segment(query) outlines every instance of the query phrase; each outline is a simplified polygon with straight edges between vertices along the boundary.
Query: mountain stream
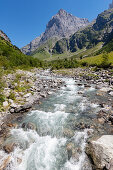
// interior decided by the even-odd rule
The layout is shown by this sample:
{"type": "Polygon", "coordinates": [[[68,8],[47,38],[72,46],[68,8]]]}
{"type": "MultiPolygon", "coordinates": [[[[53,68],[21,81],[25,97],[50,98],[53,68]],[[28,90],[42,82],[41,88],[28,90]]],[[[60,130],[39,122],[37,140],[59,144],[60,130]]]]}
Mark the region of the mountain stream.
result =
{"type": "MultiPolygon", "coordinates": [[[[14,142],[18,144],[10,155],[11,157],[11,162],[6,169],[9,170],[90,170],[92,169],[89,161],[85,153],[86,142],[89,136],[89,131],[91,134],[92,130],[91,127],[81,128],[79,130],[79,125],[86,124],[91,124],[94,117],[99,110],[99,106],[96,102],[92,102],[96,93],[96,89],[93,86],[85,89],[84,85],[78,86],[74,79],[70,78],[63,78],[65,85],[51,95],[46,99],[43,99],[41,104],[35,106],[35,109],[31,111],[27,114],[19,125],[19,127],[11,130],[11,135],[7,138],[6,143],[14,142]],[[25,125],[31,124],[34,128],[28,129],[25,125]]],[[[3,159],[9,155],[0,150],[0,155],[2,155],[3,159]]]]}

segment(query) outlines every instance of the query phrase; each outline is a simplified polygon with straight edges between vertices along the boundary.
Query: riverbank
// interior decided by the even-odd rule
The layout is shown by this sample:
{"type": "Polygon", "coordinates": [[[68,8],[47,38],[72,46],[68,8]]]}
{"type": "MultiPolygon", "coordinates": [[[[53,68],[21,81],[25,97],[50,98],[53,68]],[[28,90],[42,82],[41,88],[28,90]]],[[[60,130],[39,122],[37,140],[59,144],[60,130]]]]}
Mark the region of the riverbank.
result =
{"type": "MultiPolygon", "coordinates": [[[[55,73],[60,75],[61,76],[68,76],[73,77],[77,83],[78,86],[82,86],[84,82],[84,86],[87,88],[90,88],[93,84],[93,86],[97,91],[97,93],[96,94],[98,99],[97,102],[100,106],[101,108],[100,113],[99,111],[97,118],[98,116],[98,123],[102,124],[107,123],[111,125],[112,127],[113,123],[113,118],[112,120],[113,114],[113,79],[113,70],[96,70],[96,72],[94,68],[79,68],[75,69],[66,69],[54,71],[55,73]],[[102,98],[103,98],[103,103],[101,99],[100,101],[98,100],[102,98]]],[[[82,93],[81,91],[80,93],[82,93]]]]}
{"type": "MultiPolygon", "coordinates": [[[[72,103],[68,106],[73,105],[73,100],[69,97],[76,97],[78,94],[78,97],[83,98],[79,106],[80,113],[83,118],[85,114],[84,108],[89,107],[89,105],[95,110],[93,117],[89,114],[89,117],[91,117],[91,123],[87,121],[88,122],[83,122],[81,118],[77,122],[72,125],[72,129],[65,129],[64,136],[71,138],[76,130],[83,131],[86,129],[94,129],[92,130],[96,132],[91,135],[91,140],[96,137],[100,137],[101,135],[108,134],[112,135],[113,130],[112,123],[112,104],[113,100],[112,95],[113,88],[112,87],[112,77],[111,72],[104,70],[100,72],[95,72],[91,70],[87,69],[77,69],[73,70],[69,70],[67,71],[75,74],[70,75],[65,74],[65,76],[60,73],[57,77],[55,73],[51,73],[47,71],[39,70],[33,70],[32,72],[22,71],[18,70],[14,75],[7,75],[4,79],[8,80],[6,84],[10,84],[9,89],[13,83],[15,87],[10,91],[14,93],[20,95],[15,98],[19,100],[13,100],[13,105],[9,104],[10,99],[7,98],[8,106],[3,107],[8,110],[7,114],[6,119],[4,119],[5,123],[1,127],[0,135],[1,141],[1,149],[4,149],[6,153],[11,153],[16,145],[3,145],[4,141],[8,138],[10,130],[18,127],[18,124],[14,123],[14,119],[15,120],[20,123],[23,118],[21,118],[26,116],[26,112],[31,108],[32,110],[35,103],[37,104],[41,104],[41,100],[49,95],[50,95],[59,89],[60,91],[60,87],[64,85],[65,88],[69,88],[69,95],[73,96],[68,96],[69,98],[67,102],[71,102],[72,103]],[[66,79],[71,78],[73,79],[72,84],[64,84],[63,80],[64,76],[66,79]],[[91,90],[94,97],[90,95],[91,100],[90,105],[86,99],[89,97],[89,93],[91,90]],[[15,77],[11,85],[10,79],[11,81],[13,76],[18,77],[19,81],[15,83],[15,77]],[[19,85],[18,89],[25,90],[17,92],[17,84],[19,85]],[[77,94],[76,93],[76,89],[74,83],[76,84],[76,87],[78,87],[77,94]],[[99,110],[96,111],[96,106],[99,106],[99,110]],[[95,90],[96,94],[97,95],[93,94],[93,90],[95,90]],[[106,75],[108,80],[106,82],[106,75]],[[98,75],[98,80],[96,75],[98,75]],[[19,103],[15,102],[19,101],[19,103]]],[[[24,129],[24,125],[29,129],[34,129],[35,127],[34,125],[29,123],[29,124],[22,124],[24,129]]],[[[74,152],[73,144],[69,144],[69,150],[68,148],[69,152],[74,152]]],[[[73,112],[71,108],[67,108],[70,110],[67,112],[73,112]]],[[[74,114],[75,116],[77,113],[77,108],[75,107],[76,110],[74,114]]],[[[88,132],[89,136],[91,134],[90,130],[88,132]]],[[[62,105],[62,109],[64,109],[64,105],[62,105]]],[[[64,112],[62,116],[65,116],[64,112]]],[[[44,114],[46,117],[45,113],[44,114]]]]}
{"type": "Polygon", "coordinates": [[[0,144],[0,148],[2,148],[2,145],[4,140],[8,135],[10,131],[11,128],[14,128],[18,126],[16,124],[12,124],[12,122],[14,119],[18,119],[19,120],[23,116],[31,109],[32,109],[35,104],[41,104],[41,100],[44,98],[46,98],[53,93],[58,90],[62,86],[63,82],[61,79],[56,79],[56,75],[47,71],[36,69],[34,69],[30,71],[21,70],[17,70],[17,71],[10,74],[5,75],[4,74],[2,78],[5,83],[4,87],[2,91],[2,96],[4,96],[4,100],[1,106],[0,117],[0,136],[1,140],[0,144]]]}
{"type": "MultiPolygon", "coordinates": [[[[76,68],[78,69],[60,70],[54,72],[60,75],[68,75],[74,78],[77,83],[78,81],[78,86],[82,86],[83,85],[82,82],[84,82],[84,86],[88,88],[92,87],[92,85],[97,90],[96,95],[97,95],[96,102],[100,107],[99,113],[98,111],[96,114],[97,118],[93,120],[97,123],[97,127],[93,128],[94,132],[96,129],[98,132],[98,133],[88,140],[86,150],[86,152],[93,165],[93,169],[97,169],[101,170],[105,169],[108,170],[112,170],[113,168],[113,151],[112,147],[113,123],[113,70],[96,70],[93,68],[88,68],[84,69],[80,68],[76,68]],[[104,127],[107,126],[106,132],[104,137],[104,133],[100,135],[99,136],[99,131],[101,131],[99,127],[102,125],[104,129],[104,127]],[[103,101],[102,99],[103,97],[103,101]]],[[[78,93],[83,93],[81,92],[80,92],[78,93]]]]}

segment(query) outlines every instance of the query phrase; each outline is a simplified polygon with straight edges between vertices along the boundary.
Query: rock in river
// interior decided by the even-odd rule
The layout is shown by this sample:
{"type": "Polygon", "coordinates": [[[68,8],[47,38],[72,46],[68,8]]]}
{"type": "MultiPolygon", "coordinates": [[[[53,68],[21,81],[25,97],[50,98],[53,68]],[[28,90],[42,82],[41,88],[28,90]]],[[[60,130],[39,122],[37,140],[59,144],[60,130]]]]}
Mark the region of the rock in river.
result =
{"type": "Polygon", "coordinates": [[[105,135],[103,136],[97,140],[93,141],[90,141],[86,148],[86,152],[89,157],[90,155],[90,157],[93,161],[96,168],[97,169],[101,170],[106,169],[111,169],[107,167],[111,167],[112,166],[111,163],[113,159],[113,135],[105,135]]]}
{"type": "Polygon", "coordinates": [[[63,131],[63,133],[65,137],[69,137],[69,138],[73,137],[75,133],[74,132],[73,130],[65,128],[63,131]]]}
{"type": "Polygon", "coordinates": [[[15,143],[13,143],[9,144],[4,145],[4,147],[3,148],[6,153],[10,153],[13,152],[15,145],[15,143]]]}

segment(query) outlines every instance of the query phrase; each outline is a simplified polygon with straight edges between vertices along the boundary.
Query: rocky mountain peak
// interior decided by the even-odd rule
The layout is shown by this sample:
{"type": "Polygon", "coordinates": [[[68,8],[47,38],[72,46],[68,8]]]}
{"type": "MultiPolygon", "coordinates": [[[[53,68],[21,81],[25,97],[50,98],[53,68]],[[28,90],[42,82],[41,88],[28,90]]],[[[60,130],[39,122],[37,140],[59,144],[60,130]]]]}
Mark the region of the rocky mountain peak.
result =
{"type": "Polygon", "coordinates": [[[67,13],[64,9],[60,9],[58,12],[59,15],[66,15],[67,13]]]}
{"type": "Polygon", "coordinates": [[[60,9],[56,15],[51,18],[51,19],[48,23],[46,27],[46,29],[42,36],[38,39],[38,41],[33,40],[30,44],[26,46],[21,49],[25,54],[30,54],[30,52],[32,52],[36,49],[41,45],[43,44],[50,39],[53,38],[62,39],[60,38],[66,37],[66,38],[78,31],[79,29],[84,27],[88,25],[89,23],[89,21],[88,20],[84,18],[80,18],[76,17],[71,14],[70,14],[63,9],[60,9]]]}

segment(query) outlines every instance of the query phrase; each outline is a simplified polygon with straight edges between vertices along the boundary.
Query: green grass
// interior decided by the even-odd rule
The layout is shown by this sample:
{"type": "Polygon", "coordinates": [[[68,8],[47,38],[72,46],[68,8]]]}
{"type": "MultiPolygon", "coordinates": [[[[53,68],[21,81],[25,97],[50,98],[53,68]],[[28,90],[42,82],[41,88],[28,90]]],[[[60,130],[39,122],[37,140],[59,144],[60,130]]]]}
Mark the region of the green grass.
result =
{"type": "Polygon", "coordinates": [[[44,60],[48,58],[50,58],[50,54],[46,51],[45,50],[41,52],[37,52],[37,53],[33,55],[33,57],[39,59],[40,60],[44,60]]]}
{"type": "Polygon", "coordinates": [[[86,48],[80,49],[79,49],[75,52],[65,51],[64,53],[60,54],[51,54],[50,52],[52,48],[53,48],[55,43],[58,40],[56,39],[52,39],[48,40],[45,44],[42,45],[36,50],[32,53],[31,52],[31,56],[33,56],[35,58],[39,59],[39,60],[48,62],[57,60],[62,59],[60,60],[73,57],[74,59],[74,57],[79,59],[81,56],[84,57],[91,55],[98,51],[100,48],[101,50],[102,44],[103,43],[99,43],[95,46],[89,49],[84,49],[86,48]]]}
{"type": "Polygon", "coordinates": [[[38,49],[31,53],[31,57],[32,56],[38,59],[43,60],[44,60],[51,57],[51,54],[49,52],[54,46],[58,39],[57,37],[54,37],[48,40],[46,41],[48,42],[46,42],[39,47],[38,49]]]}
{"type": "Polygon", "coordinates": [[[76,50],[78,51],[73,53],[69,52],[66,52],[62,54],[57,55],[59,54],[55,54],[51,57],[46,58],[45,61],[53,61],[61,59],[62,61],[62,59],[66,59],[67,57],[67,59],[72,58],[80,59],[81,56],[84,57],[95,55],[93,54],[95,53],[102,47],[102,43],[97,44],[95,47],[94,47],[90,49],[86,50],[85,48],[80,50],[76,50]]]}
{"type": "Polygon", "coordinates": [[[34,57],[24,55],[17,47],[12,45],[10,42],[6,41],[2,38],[0,36],[0,67],[3,67],[5,69],[10,69],[8,68],[12,69],[14,67],[20,67],[18,66],[27,67],[37,67],[41,65],[41,63],[38,59],[32,58],[34,57]]]}
{"type": "MultiPolygon", "coordinates": [[[[87,57],[81,60],[80,62],[81,64],[86,63],[88,63],[86,64],[90,66],[91,65],[95,65],[99,66],[102,62],[103,60],[102,56],[104,55],[102,54],[99,55],[91,57],[87,57]]],[[[108,53],[108,62],[112,64],[113,66],[113,52],[109,52],[111,53],[108,53]]]]}

